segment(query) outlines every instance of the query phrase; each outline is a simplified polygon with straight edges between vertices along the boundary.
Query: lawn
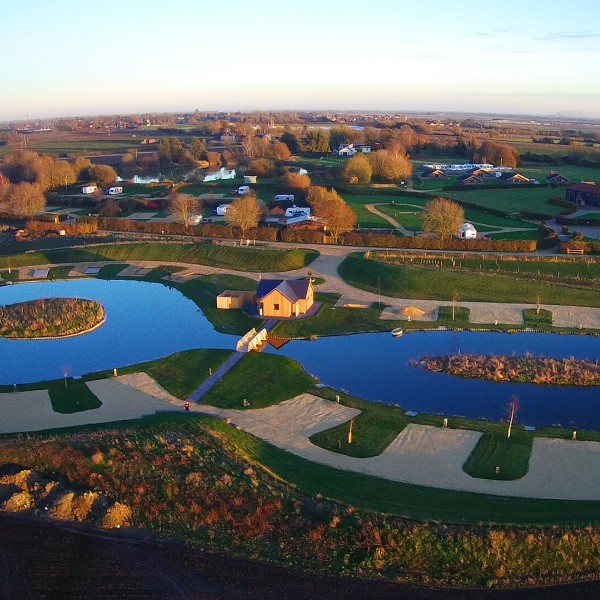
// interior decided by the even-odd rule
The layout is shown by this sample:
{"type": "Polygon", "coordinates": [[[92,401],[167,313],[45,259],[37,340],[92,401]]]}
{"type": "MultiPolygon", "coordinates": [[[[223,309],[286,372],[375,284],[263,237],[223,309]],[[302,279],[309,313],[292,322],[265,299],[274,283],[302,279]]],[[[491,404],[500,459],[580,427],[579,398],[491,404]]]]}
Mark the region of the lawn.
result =
{"type": "Polygon", "coordinates": [[[447,191],[443,192],[444,197],[476,204],[484,208],[491,208],[503,210],[512,213],[519,213],[524,211],[553,214],[557,214],[564,208],[548,204],[548,199],[554,197],[565,198],[563,189],[542,187],[526,188],[519,188],[515,186],[501,189],[468,189],[456,191],[447,191]]]}
{"type": "Polygon", "coordinates": [[[91,392],[82,379],[65,378],[64,380],[55,380],[47,383],[47,387],[53,410],[58,413],[69,414],[99,408],[102,404],[96,396],[91,392]]]}
{"type": "Polygon", "coordinates": [[[136,261],[159,261],[192,264],[200,264],[243,271],[260,272],[271,272],[295,270],[305,267],[318,256],[318,252],[304,249],[278,250],[267,248],[240,248],[229,246],[215,246],[208,244],[179,244],[135,243],[137,244],[108,245],[80,248],[68,248],[28,253],[9,257],[0,257],[0,268],[23,266],[52,263],[115,261],[127,262],[136,261]]]}
{"type": "Polygon", "coordinates": [[[528,470],[528,465],[532,450],[533,436],[521,428],[513,428],[511,438],[507,438],[507,424],[488,428],[481,437],[463,467],[464,471],[472,477],[499,480],[514,480],[525,476],[528,470]]]}
{"type": "Polygon", "coordinates": [[[524,325],[532,327],[548,327],[552,326],[553,316],[551,311],[544,309],[537,310],[532,308],[523,310],[523,319],[524,325]]]}
{"type": "Polygon", "coordinates": [[[244,399],[249,403],[249,408],[262,408],[273,405],[302,393],[306,392],[313,388],[315,381],[305,372],[300,364],[289,358],[277,355],[251,352],[232,368],[230,372],[215,386],[206,393],[202,399],[202,403],[223,408],[244,409],[244,399]]]}
{"type": "MultiPolygon", "coordinates": [[[[175,397],[185,399],[204,382],[209,375],[209,368],[214,372],[231,354],[230,350],[222,350],[197,349],[180,352],[158,360],[138,364],[119,369],[119,376],[132,373],[145,372],[175,397]]],[[[90,374],[86,379],[93,379],[99,376],[111,376],[112,371],[98,374],[90,374]]]]}
{"type": "MultiPolygon", "coordinates": [[[[365,258],[364,255],[352,254],[346,258],[339,268],[340,274],[350,285],[376,293],[380,290],[382,295],[394,297],[451,301],[453,291],[458,291],[461,301],[535,303],[538,295],[544,303],[583,306],[600,306],[600,296],[597,289],[584,282],[578,283],[570,278],[568,286],[564,281],[550,281],[548,277],[536,279],[533,273],[537,263],[531,263],[528,276],[509,275],[505,273],[494,273],[493,271],[461,269],[461,263],[453,269],[443,269],[433,265],[403,264],[391,264],[365,258]]],[[[573,264],[567,264],[564,271],[573,271],[577,266],[573,264]]],[[[579,264],[579,270],[584,273],[586,266],[579,264]]],[[[539,263],[538,268],[546,264],[539,263]]],[[[600,265],[596,264],[596,270],[600,265]]]]}

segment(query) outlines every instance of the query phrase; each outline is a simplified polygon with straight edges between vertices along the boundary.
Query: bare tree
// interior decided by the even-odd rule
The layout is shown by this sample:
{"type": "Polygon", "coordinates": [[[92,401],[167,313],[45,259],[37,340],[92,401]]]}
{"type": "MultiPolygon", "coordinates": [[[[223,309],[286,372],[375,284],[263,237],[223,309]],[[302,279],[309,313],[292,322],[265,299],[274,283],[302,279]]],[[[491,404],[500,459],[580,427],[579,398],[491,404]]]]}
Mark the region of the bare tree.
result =
{"type": "Polygon", "coordinates": [[[464,221],[464,209],[457,203],[445,198],[435,198],[425,206],[423,221],[423,230],[428,233],[436,234],[442,240],[447,237],[458,234],[461,225],[464,221]]]}
{"type": "Polygon", "coordinates": [[[225,216],[227,223],[234,227],[239,227],[242,231],[242,237],[244,237],[248,229],[255,228],[264,212],[264,205],[256,196],[253,191],[240,197],[233,201],[229,207],[225,216]]]}
{"type": "Polygon", "coordinates": [[[507,433],[507,438],[510,439],[512,430],[513,423],[520,408],[519,396],[513,395],[508,403],[506,408],[509,420],[508,432],[507,433]]]}
{"type": "Polygon", "coordinates": [[[330,232],[333,239],[333,243],[337,243],[341,234],[353,230],[357,222],[357,218],[354,211],[335,190],[328,190],[327,188],[319,186],[311,186],[308,192],[307,199],[311,206],[315,216],[319,217],[330,232]]]}
{"type": "Polygon", "coordinates": [[[177,221],[183,224],[186,232],[189,231],[190,219],[192,216],[198,214],[202,208],[202,203],[198,198],[192,195],[173,192],[170,196],[169,208],[170,212],[176,216],[177,221]]]}

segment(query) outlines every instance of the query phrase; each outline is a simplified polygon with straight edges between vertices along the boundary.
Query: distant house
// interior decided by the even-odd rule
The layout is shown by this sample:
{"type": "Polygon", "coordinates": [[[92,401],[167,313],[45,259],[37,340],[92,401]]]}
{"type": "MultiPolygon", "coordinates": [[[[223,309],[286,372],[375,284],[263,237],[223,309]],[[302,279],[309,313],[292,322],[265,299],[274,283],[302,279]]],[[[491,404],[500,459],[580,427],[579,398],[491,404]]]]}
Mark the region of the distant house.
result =
{"type": "Polygon", "coordinates": [[[340,144],[340,145],[337,151],[337,155],[340,156],[352,156],[356,154],[358,149],[354,148],[354,144],[340,144]]]}
{"type": "Polygon", "coordinates": [[[234,133],[228,132],[224,132],[220,137],[219,139],[220,143],[224,145],[228,145],[235,144],[236,140],[236,136],[234,133]]]}
{"type": "Polygon", "coordinates": [[[466,174],[457,178],[457,180],[460,184],[467,185],[477,185],[484,184],[484,180],[482,178],[472,174],[466,174]]]}
{"type": "Polygon", "coordinates": [[[82,187],[81,192],[84,194],[92,194],[98,191],[98,186],[95,184],[87,184],[82,187]]]}
{"type": "Polygon", "coordinates": [[[314,288],[311,279],[292,280],[262,279],[259,284],[256,295],[256,301],[259,313],[262,317],[275,318],[296,317],[306,313],[314,303],[314,288]]]}
{"type": "Polygon", "coordinates": [[[439,169],[435,168],[437,169],[427,169],[420,173],[421,178],[429,178],[434,179],[447,178],[446,174],[443,170],[439,169]]]}
{"type": "Polygon", "coordinates": [[[513,173],[507,172],[509,173],[502,173],[498,179],[504,183],[513,184],[518,184],[529,183],[530,181],[528,178],[518,173],[513,173]]]}
{"type": "Polygon", "coordinates": [[[546,178],[546,182],[550,185],[562,185],[569,184],[570,180],[566,177],[557,173],[550,173],[546,178]]]}
{"type": "Polygon", "coordinates": [[[566,200],[570,201],[583,206],[592,206],[600,208],[600,186],[592,183],[580,183],[567,186],[565,189],[566,196],[566,200]]]}
{"type": "Polygon", "coordinates": [[[477,235],[477,231],[475,227],[470,223],[466,222],[461,225],[459,232],[459,239],[476,239],[477,235]]]}
{"type": "Polygon", "coordinates": [[[357,145],[354,147],[358,150],[357,151],[364,153],[371,153],[372,147],[371,149],[371,145],[360,144],[362,145],[357,145]]]}

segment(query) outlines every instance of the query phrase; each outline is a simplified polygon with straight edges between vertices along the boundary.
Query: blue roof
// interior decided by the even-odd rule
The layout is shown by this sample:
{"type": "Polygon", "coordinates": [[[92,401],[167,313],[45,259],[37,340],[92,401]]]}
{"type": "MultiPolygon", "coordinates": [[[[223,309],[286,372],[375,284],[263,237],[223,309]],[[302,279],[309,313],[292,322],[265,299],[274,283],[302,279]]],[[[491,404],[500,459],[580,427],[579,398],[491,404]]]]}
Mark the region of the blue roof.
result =
{"type": "Polygon", "coordinates": [[[275,290],[279,292],[291,302],[294,303],[301,299],[306,299],[310,283],[309,279],[293,280],[280,280],[262,279],[259,284],[257,291],[257,299],[261,300],[275,290]]]}

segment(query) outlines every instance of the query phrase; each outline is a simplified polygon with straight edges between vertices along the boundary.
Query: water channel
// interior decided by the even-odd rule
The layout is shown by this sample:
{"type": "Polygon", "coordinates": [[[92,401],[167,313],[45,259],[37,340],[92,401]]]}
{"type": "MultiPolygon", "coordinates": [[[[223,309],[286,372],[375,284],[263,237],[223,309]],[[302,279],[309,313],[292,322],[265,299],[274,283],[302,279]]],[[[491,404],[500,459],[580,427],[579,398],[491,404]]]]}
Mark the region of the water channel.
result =
{"type": "MultiPolygon", "coordinates": [[[[312,341],[291,341],[276,352],[300,361],[308,372],[318,377],[321,382],[368,400],[400,405],[407,410],[498,420],[504,418],[505,407],[512,395],[519,395],[521,406],[518,422],[535,426],[556,425],[600,430],[600,388],[557,387],[502,383],[459,378],[420,370],[408,365],[408,360],[428,354],[465,353],[524,354],[595,359],[600,356],[600,337],[570,336],[528,333],[512,334],[436,331],[407,333],[402,338],[394,338],[388,333],[325,337],[312,341]]],[[[80,297],[100,301],[106,309],[106,322],[99,329],[87,334],[61,340],[37,340],[31,341],[0,339],[0,384],[26,383],[62,377],[64,367],[76,375],[147,361],[192,348],[212,348],[233,349],[238,337],[217,333],[195,304],[178,291],[159,284],[134,281],[86,279],[22,284],[0,288],[0,304],[9,304],[42,297],[80,297]]]]}

